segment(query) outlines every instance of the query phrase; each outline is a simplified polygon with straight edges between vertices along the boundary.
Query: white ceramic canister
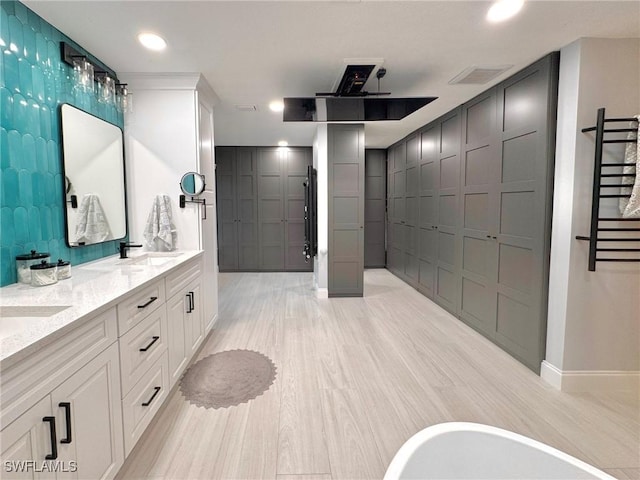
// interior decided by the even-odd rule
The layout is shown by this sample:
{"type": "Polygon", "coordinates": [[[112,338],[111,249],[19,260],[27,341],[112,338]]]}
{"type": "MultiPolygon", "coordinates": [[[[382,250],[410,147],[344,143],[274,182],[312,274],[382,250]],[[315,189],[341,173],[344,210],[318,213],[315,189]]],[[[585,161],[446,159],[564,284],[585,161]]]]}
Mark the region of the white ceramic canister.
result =
{"type": "Polygon", "coordinates": [[[54,284],[58,282],[57,273],[57,265],[52,263],[48,263],[44,260],[39,264],[33,265],[30,267],[31,273],[31,286],[44,286],[54,284]]]}
{"type": "Polygon", "coordinates": [[[31,284],[31,272],[30,268],[32,265],[39,264],[43,261],[48,262],[50,258],[49,253],[37,252],[35,250],[31,250],[31,252],[27,254],[23,254],[16,256],[16,265],[18,281],[20,283],[31,284]]]}
{"type": "Polygon", "coordinates": [[[71,277],[71,266],[70,261],[63,261],[62,259],[58,259],[57,266],[57,276],[58,280],[60,280],[67,279],[71,277]]]}

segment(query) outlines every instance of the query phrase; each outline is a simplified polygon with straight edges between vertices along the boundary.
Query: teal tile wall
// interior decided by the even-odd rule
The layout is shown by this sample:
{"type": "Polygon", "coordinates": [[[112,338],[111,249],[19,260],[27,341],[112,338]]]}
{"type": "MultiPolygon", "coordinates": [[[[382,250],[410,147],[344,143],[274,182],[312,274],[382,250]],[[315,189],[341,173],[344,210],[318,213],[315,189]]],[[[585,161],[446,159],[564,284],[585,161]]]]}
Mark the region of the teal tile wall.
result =
{"type": "Polygon", "coordinates": [[[78,92],[73,87],[71,68],[60,60],[60,41],[68,42],[81,52],[91,56],[84,49],[19,2],[2,0],[0,4],[0,195],[0,286],[16,283],[15,256],[33,250],[49,252],[53,259],[63,258],[77,264],[114,254],[118,245],[114,241],[71,249],[65,245],[65,236],[59,119],[59,105],[68,103],[123,128],[123,116],[114,108],[98,103],[94,96],[78,92]]]}

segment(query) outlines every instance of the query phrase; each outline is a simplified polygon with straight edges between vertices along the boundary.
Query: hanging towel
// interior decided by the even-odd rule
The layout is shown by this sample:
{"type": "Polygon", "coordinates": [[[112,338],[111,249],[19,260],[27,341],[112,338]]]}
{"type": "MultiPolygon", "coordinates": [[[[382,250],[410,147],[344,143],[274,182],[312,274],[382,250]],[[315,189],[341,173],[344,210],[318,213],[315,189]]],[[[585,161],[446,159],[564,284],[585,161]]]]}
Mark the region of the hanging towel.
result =
{"type": "Polygon", "coordinates": [[[91,244],[105,241],[110,235],[110,229],[103,209],[100,202],[98,195],[92,194],[85,194],[79,207],[78,212],[78,222],[76,228],[76,241],[79,243],[91,244]]]}
{"type": "Polygon", "coordinates": [[[154,198],[151,211],[148,217],[143,235],[148,248],[155,251],[170,251],[176,248],[177,244],[177,234],[175,226],[172,219],[171,200],[169,196],[160,194],[154,198]]]}
{"type": "MultiPolygon", "coordinates": [[[[620,199],[619,206],[623,218],[640,218],[640,174],[640,166],[638,162],[640,162],[640,123],[638,123],[637,132],[629,132],[627,139],[636,139],[636,142],[627,143],[625,150],[623,174],[635,174],[635,181],[633,177],[622,177],[622,183],[621,194],[626,195],[630,195],[629,198],[624,197],[620,199]]],[[[631,121],[630,127],[635,127],[636,123],[631,121]]],[[[635,117],[640,121],[640,115],[635,117]]]]}

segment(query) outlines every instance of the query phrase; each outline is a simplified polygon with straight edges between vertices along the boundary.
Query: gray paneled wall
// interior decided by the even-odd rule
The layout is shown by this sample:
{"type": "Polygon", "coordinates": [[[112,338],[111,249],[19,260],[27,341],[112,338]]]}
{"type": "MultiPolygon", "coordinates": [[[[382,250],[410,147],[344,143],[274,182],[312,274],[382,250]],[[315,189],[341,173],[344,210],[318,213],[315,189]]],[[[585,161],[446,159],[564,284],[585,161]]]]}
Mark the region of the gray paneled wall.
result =
{"type": "Polygon", "coordinates": [[[364,263],[365,268],[385,267],[385,230],[386,208],[386,151],[382,149],[365,149],[365,192],[364,263]]]}
{"type": "Polygon", "coordinates": [[[502,347],[534,371],[539,372],[545,349],[553,161],[556,118],[558,54],[551,54],[411,135],[388,150],[389,218],[387,227],[389,240],[387,268],[502,347]],[[414,261],[414,184],[412,178],[418,178],[418,261],[414,261]],[[414,171],[414,151],[418,151],[418,176],[414,171]]]}
{"type": "Polygon", "coordinates": [[[363,296],[364,256],[364,204],[365,174],[364,125],[338,124],[329,124],[328,129],[328,200],[329,204],[328,219],[328,293],[330,297],[345,296],[363,296]]]}
{"type": "Polygon", "coordinates": [[[219,258],[221,271],[304,271],[312,270],[312,264],[305,263],[302,252],[304,241],[303,214],[304,199],[303,186],[307,165],[311,164],[312,156],[311,148],[293,147],[285,149],[277,147],[216,147],[216,179],[217,189],[219,258]]]}

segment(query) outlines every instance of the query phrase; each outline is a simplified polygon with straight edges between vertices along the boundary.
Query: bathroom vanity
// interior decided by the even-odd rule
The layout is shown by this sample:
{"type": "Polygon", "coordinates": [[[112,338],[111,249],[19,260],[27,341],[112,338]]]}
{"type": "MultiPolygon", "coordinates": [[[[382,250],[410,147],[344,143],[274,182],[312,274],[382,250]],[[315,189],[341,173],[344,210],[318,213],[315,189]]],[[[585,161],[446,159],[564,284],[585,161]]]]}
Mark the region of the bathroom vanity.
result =
{"type": "Polygon", "coordinates": [[[0,289],[0,439],[4,479],[39,472],[47,478],[71,474],[75,478],[113,478],[177,382],[215,322],[216,316],[204,318],[202,289],[203,255],[201,251],[142,253],[128,259],[111,257],[74,267],[72,278],[51,286],[39,288],[17,284],[0,289]]]}

